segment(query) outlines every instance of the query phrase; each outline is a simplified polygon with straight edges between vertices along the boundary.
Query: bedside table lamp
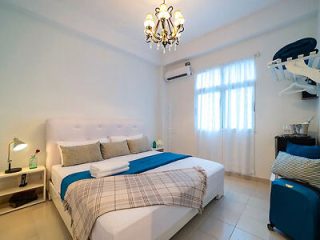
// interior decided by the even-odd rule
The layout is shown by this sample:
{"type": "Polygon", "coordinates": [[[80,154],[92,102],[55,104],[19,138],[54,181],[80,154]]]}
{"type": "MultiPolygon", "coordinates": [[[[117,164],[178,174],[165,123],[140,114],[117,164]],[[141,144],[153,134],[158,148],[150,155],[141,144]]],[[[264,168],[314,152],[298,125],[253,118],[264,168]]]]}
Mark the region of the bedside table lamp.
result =
{"type": "Polygon", "coordinates": [[[10,159],[11,149],[11,144],[12,146],[12,150],[15,151],[20,151],[26,148],[27,146],[27,144],[20,140],[21,139],[15,138],[9,143],[8,148],[8,169],[4,171],[6,172],[4,173],[11,173],[18,172],[22,170],[22,168],[11,168],[11,164],[12,160],[10,159]]]}

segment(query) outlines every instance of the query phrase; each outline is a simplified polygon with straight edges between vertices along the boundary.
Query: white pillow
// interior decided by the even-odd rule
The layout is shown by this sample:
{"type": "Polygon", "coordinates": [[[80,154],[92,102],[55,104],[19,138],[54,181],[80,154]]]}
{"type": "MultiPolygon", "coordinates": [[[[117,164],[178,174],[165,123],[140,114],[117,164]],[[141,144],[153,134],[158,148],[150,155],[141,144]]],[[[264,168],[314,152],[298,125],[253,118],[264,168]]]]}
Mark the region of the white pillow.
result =
{"type": "Polygon", "coordinates": [[[129,136],[128,135],[127,140],[134,140],[138,139],[143,138],[143,134],[139,134],[135,135],[129,136]]]}
{"type": "Polygon", "coordinates": [[[128,138],[125,136],[109,136],[110,141],[113,142],[122,142],[126,140],[128,138]]]}
{"type": "Polygon", "coordinates": [[[109,138],[111,142],[121,142],[127,140],[133,140],[138,139],[143,137],[143,134],[136,134],[138,135],[124,136],[110,136],[109,138]]]}
{"type": "Polygon", "coordinates": [[[108,138],[102,138],[98,140],[101,142],[99,143],[109,143],[110,141],[110,139],[108,138]]]}

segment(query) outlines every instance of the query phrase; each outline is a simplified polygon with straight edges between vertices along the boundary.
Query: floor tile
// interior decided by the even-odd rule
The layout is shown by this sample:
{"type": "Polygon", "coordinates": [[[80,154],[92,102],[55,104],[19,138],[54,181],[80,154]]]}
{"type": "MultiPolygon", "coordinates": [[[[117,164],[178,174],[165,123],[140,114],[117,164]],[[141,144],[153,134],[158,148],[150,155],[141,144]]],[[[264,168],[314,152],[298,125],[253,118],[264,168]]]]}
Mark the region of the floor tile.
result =
{"type": "Polygon", "coordinates": [[[247,207],[241,216],[237,225],[235,226],[239,229],[261,238],[265,240],[274,239],[286,239],[277,233],[273,232],[272,232],[267,229],[268,219],[268,212],[264,209],[247,206],[247,207]]]}
{"type": "Polygon", "coordinates": [[[209,216],[208,218],[203,219],[200,225],[199,224],[199,229],[200,231],[212,236],[216,239],[219,240],[225,240],[229,239],[232,233],[235,226],[233,225],[228,224],[220,220],[209,216]]]}
{"type": "Polygon", "coordinates": [[[256,208],[263,209],[263,210],[268,212],[269,211],[270,203],[270,199],[268,198],[264,199],[255,197],[250,197],[248,201],[248,205],[256,208]]]}
{"type": "Polygon", "coordinates": [[[216,206],[208,211],[208,215],[209,215],[224,222],[232,225],[236,225],[239,219],[247,204],[241,202],[230,200],[228,198],[224,198],[214,205],[216,206]]]}
{"type": "Polygon", "coordinates": [[[218,239],[211,235],[210,235],[198,230],[197,230],[193,232],[188,240],[218,240],[218,239]]]}
{"type": "Polygon", "coordinates": [[[233,233],[230,239],[231,240],[261,240],[263,239],[259,238],[256,236],[241,230],[237,228],[236,228],[233,233]]]}

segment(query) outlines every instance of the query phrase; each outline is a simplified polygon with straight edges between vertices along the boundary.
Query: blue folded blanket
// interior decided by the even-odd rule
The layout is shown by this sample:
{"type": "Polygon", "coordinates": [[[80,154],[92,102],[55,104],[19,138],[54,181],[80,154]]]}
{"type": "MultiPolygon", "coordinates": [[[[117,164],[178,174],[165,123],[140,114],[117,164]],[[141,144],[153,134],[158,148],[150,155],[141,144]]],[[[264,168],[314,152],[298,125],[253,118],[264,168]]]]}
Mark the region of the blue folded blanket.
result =
{"type": "MultiPolygon", "coordinates": [[[[135,174],[140,173],[171,163],[175,161],[181,160],[192,156],[189,155],[179,154],[167,152],[163,153],[162,153],[142,158],[135,160],[130,162],[129,166],[129,170],[115,175],[135,174]]],[[[62,180],[61,185],[61,192],[60,190],[61,199],[64,200],[64,197],[68,187],[72,183],[80,180],[94,178],[92,177],[91,176],[90,171],[81,171],[83,172],[79,172],[71,174],[67,176],[62,180]]]]}

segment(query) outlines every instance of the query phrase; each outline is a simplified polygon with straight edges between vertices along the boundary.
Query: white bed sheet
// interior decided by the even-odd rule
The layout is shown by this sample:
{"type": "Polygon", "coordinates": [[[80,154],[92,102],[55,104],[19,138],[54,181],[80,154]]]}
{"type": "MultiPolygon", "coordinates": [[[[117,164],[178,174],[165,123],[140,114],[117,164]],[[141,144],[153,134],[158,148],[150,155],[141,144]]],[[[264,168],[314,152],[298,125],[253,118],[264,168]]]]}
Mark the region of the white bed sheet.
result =
{"type": "MultiPolygon", "coordinates": [[[[92,230],[90,240],[117,240],[134,239],[145,240],[163,238],[163,234],[172,226],[176,224],[185,216],[189,214],[195,214],[197,210],[189,208],[176,206],[153,206],[147,207],[121,210],[107,213],[98,218],[92,230]]],[[[205,205],[218,195],[223,195],[224,187],[224,169],[222,165],[218,163],[193,157],[174,162],[152,170],[149,172],[185,168],[199,166],[206,170],[208,178],[207,185],[207,192],[204,199],[205,205]]],[[[52,173],[51,177],[55,190],[60,194],[60,187],[62,179],[69,174],[90,169],[90,163],[69,167],[61,167],[61,165],[56,165],[52,167],[52,173]]],[[[113,158],[123,161],[130,161],[144,157],[159,154],[159,152],[153,151],[137,154],[133,154],[121,157],[113,158]]]]}

